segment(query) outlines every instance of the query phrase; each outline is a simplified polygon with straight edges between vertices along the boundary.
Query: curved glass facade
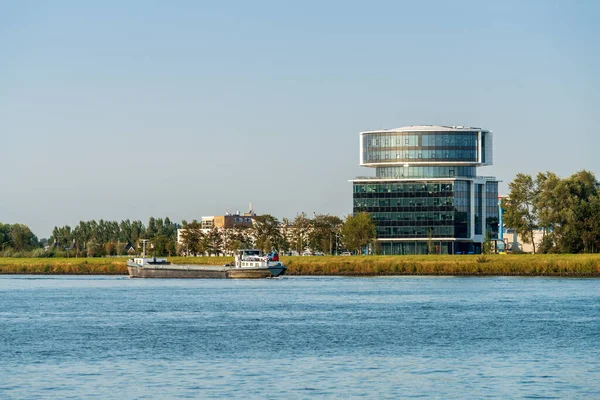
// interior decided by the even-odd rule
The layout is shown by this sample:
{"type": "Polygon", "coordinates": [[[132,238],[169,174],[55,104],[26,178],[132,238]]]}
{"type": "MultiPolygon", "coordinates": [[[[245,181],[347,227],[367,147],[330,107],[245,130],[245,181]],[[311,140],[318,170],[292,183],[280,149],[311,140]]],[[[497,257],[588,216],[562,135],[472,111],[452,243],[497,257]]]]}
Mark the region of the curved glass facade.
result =
{"type": "Polygon", "coordinates": [[[468,177],[476,177],[476,167],[470,166],[435,166],[421,167],[411,166],[407,167],[399,166],[395,166],[391,167],[376,167],[376,178],[391,178],[395,179],[412,178],[428,178],[432,177],[441,178],[468,177]]]}
{"type": "Polygon", "coordinates": [[[478,158],[478,139],[479,131],[471,132],[403,132],[363,133],[363,164],[389,162],[458,162],[473,163],[482,162],[478,158]]]}

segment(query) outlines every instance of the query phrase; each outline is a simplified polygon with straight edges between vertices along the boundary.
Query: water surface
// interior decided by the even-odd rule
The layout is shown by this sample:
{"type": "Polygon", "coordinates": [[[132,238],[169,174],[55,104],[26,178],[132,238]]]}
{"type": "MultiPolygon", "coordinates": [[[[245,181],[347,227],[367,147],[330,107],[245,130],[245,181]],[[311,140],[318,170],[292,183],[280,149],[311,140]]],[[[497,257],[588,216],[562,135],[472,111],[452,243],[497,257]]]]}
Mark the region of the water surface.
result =
{"type": "Polygon", "coordinates": [[[303,398],[316,397],[339,398],[357,397],[374,398],[600,398],[600,279],[527,278],[401,277],[367,278],[323,277],[288,277],[266,280],[138,280],[121,277],[72,277],[0,276],[0,398],[303,398]]]}

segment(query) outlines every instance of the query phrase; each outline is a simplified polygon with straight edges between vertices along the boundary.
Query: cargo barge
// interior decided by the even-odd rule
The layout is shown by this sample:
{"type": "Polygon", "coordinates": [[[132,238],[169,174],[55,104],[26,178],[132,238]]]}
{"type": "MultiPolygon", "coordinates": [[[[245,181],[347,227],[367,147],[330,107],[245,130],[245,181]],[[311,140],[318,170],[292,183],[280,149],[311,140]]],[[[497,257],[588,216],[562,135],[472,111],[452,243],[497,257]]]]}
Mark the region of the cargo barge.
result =
{"type": "Polygon", "coordinates": [[[130,259],[127,263],[130,278],[162,278],[237,279],[253,279],[277,277],[283,275],[286,270],[286,266],[279,261],[277,253],[273,253],[269,255],[262,255],[259,250],[251,249],[246,250],[239,250],[235,255],[235,260],[234,264],[227,264],[222,266],[208,265],[184,265],[172,264],[165,258],[158,258],[154,257],[150,258],[143,257],[130,259]]]}

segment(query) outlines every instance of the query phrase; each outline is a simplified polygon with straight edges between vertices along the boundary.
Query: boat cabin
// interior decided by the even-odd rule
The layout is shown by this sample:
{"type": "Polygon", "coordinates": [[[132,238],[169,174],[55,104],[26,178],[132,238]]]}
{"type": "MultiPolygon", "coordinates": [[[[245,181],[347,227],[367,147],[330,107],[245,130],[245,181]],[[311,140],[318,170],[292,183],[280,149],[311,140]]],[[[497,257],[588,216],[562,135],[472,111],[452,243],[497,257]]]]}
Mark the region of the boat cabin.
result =
{"type": "Polygon", "coordinates": [[[134,263],[140,266],[151,265],[168,265],[171,263],[169,262],[168,262],[167,258],[163,258],[151,257],[152,258],[144,257],[138,257],[140,258],[135,258],[133,259],[134,263]]]}
{"type": "MultiPolygon", "coordinates": [[[[244,267],[245,268],[262,268],[269,267],[269,262],[278,261],[278,257],[279,256],[275,257],[270,254],[264,255],[261,250],[255,249],[243,249],[237,251],[235,255],[235,267],[238,268],[244,267]]],[[[277,252],[272,254],[277,255],[277,252]]]]}

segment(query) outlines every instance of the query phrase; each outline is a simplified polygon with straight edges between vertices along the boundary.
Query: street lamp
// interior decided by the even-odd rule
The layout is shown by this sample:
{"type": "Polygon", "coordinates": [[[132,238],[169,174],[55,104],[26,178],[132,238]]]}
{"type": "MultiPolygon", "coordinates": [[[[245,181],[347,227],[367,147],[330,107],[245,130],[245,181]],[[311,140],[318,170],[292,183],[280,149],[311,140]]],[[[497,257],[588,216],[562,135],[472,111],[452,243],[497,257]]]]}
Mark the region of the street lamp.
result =
{"type": "Polygon", "coordinates": [[[330,255],[334,255],[332,254],[334,253],[332,247],[333,247],[332,236],[333,234],[335,237],[335,255],[339,254],[338,253],[339,245],[339,234],[338,232],[330,231],[330,255]]]}

